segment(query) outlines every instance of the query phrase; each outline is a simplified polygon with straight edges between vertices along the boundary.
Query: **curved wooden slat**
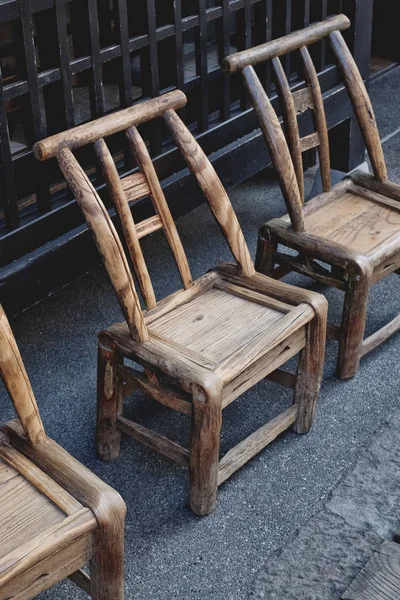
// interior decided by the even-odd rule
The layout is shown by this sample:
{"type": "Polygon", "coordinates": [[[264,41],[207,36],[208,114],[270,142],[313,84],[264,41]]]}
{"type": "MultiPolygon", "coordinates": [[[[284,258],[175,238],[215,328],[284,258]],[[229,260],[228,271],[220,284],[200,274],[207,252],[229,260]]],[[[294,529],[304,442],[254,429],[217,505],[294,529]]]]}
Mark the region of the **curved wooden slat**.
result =
{"type": "Polygon", "coordinates": [[[187,289],[192,286],[192,278],[186,256],[174,221],[172,217],[160,183],[149,153],[145,144],[136,127],[131,127],[126,132],[136,159],[139,168],[146,177],[151,191],[153,204],[155,209],[158,213],[162,222],[165,235],[169,244],[175,260],[185,289],[187,289]]]}
{"type": "Polygon", "coordinates": [[[63,147],[57,155],[59,165],[82,211],[87,223],[93,234],[96,244],[101,255],[131,333],[135,341],[145,341],[149,339],[147,330],[132,276],[124,251],[115,228],[105,207],[90,181],[68,147],[63,147]]]}
{"type": "Polygon", "coordinates": [[[257,115],[275,167],[279,175],[281,188],[284,196],[291,221],[294,230],[298,232],[304,231],[303,206],[301,194],[299,188],[295,171],[288,146],[279,121],[274,109],[252,66],[246,66],[242,72],[246,86],[250,95],[254,109],[257,115]]]}
{"type": "Polygon", "coordinates": [[[280,59],[276,57],[272,59],[272,63],[276,77],[277,89],[284,113],[284,119],[287,127],[289,138],[291,155],[303,204],[304,202],[304,179],[301,144],[295,105],[287,79],[286,75],[281,63],[280,59]]]}
{"type": "Polygon", "coordinates": [[[5,313],[0,304],[0,375],[8,392],[20,420],[22,426],[26,435],[32,444],[39,445],[45,442],[46,436],[40,416],[39,411],[29,379],[26,371],[17,345],[5,313]]]}
{"type": "Polygon", "coordinates": [[[197,142],[177,114],[172,110],[166,112],[164,116],[165,121],[174,138],[177,145],[185,160],[203,192],[237,262],[244,273],[250,276],[254,274],[254,266],[242,231],[228,196],[218,176],[210,162],[197,142]]]}
{"type": "Polygon", "coordinates": [[[125,238],[129,252],[139,283],[146,305],[149,310],[155,307],[157,303],[149,274],[140,244],[138,234],[118,172],[113,159],[103,138],[95,142],[94,146],[101,166],[110,196],[119,215],[123,229],[125,238]]]}
{"type": "Polygon", "coordinates": [[[333,31],[329,37],[331,45],[339,66],[343,74],[346,87],[348,92],[361,130],[366,144],[376,179],[382,182],[386,181],[388,177],[383,151],[372,105],[367,91],[354,59],[343,38],[339,31],[333,31]]]}
{"type": "Polygon", "coordinates": [[[303,64],[306,80],[311,89],[314,106],[314,118],[317,131],[319,135],[319,154],[321,175],[323,191],[328,192],[331,188],[330,165],[330,158],[329,139],[325,112],[321,90],[317,74],[307,47],[301,47],[300,52],[303,64]]]}

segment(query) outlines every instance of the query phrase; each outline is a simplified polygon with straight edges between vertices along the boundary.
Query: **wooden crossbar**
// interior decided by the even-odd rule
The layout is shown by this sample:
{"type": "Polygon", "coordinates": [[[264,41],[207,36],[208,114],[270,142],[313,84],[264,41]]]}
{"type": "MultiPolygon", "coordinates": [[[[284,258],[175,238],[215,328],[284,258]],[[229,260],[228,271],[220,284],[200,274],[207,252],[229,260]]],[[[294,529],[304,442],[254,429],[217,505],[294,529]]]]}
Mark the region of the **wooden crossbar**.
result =
{"type": "Polygon", "coordinates": [[[376,332],[364,340],[362,344],[361,356],[364,356],[385,341],[400,329],[400,313],[391,321],[386,325],[376,332]]]}
{"type": "Polygon", "coordinates": [[[306,87],[302,89],[294,92],[293,91],[292,96],[295,108],[297,113],[302,113],[309,109],[314,109],[314,104],[310,87],[306,87]]]}
{"type": "Polygon", "coordinates": [[[143,374],[133,368],[122,365],[118,367],[118,374],[121,379],[132,387],[136,387],[152,397],[156,401],[170,408],[182,413],[191,415],[192,408],[189,394],[175,390],[174,391],[159,387],[150,382],[143,374]]]}
{"type": "Polygon", "coordinates": [[[159,215],[155,215],[145,220],[140,222],[136,225],[136,229],[139,240],[140,239],[158,230],[163,228],[163,224],[159,215]]]}
{"type": "Polygon", "coordinates": [[[161,454],[185,466],[188,466],[189,456],[189,451],[178,444],[159,434],[121,416],[117,417],[117,428],[123,433],[135,439],[145,445],[155,450],[161,454]]]}
{"type": "Polygon", "coordinates": [[[232,449],[226,453],[219,463],[218,485],[220,485],[242,466],[280,435],[284,431],[290,427],[297,419],[298,413],[298,409],[297,405],[293,405],[283,413],[272,420],[260,428],[232,449]]]}
{"type": "Polygon", "coordinates": [[[311,149],[319,146],[320,144],[320,138],[318,132],[315,132],[303,138],[301,138],[301,152],[304,152],[311,149]]]}
{"type": "Polygon", "coordinates": [[[141,173],[135,173],[121,179],[121,185],[124,192],[128,201],[131,202],[144,198],[150,195],[151,191],[146,177],[141,173]]]}

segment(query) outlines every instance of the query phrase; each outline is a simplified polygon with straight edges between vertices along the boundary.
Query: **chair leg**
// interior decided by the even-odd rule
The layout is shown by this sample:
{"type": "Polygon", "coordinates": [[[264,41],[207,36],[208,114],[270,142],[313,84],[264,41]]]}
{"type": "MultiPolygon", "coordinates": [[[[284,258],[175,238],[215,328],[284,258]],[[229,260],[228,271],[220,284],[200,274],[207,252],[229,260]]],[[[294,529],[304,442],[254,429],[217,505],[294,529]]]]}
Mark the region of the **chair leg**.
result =
{"type": "Polygon", "coordinates": [[[92,542],[92,557],[90,565],[91,597],[94,600],[123,600],[124,596],[124,524],[126,508],[124,503],[120,497],[118,505],[110,508],[105,514],[105,524],[94,532],[92,542]]]}
{"type": "Polygon", "coordinates": [[[267,238],[270,236],[266,236],[262,227],[258,236],[258,240],[255,264],[256,271],[271,277],[273,277],[274,273],[275,260],[274,257],[277,247],[277,243],[267,238]]]}
{"type": "Polygon", "coordinates": [[[97,447],[98,455],[104,460],[108,461],[118,457],[120,453],[120,445],[121,435],[116,426],[116,421],[119,410],[121,392],[117,374],[117,366],[123,362],[123,358],[116,348],[111,338],[105,335],[99,336],[98,349],[98,368],[97,391],[97,447]]]}
{"type": "Polygon", "coordinates": [[[189,469],[190,475],[190,507],[197,516],[204,516],[210,514],[214,509],[216,504],[218,487],[219,451],[220,441],[220,434],[222,419],[222,405],[221,398],[209,396],[197,386],[193,386],[193,404],[192,427],[190,445],[189,469]]]}
{"type": "Polygon", "coordinates": [[[357,373],[360,364],[362,344],[364,336],[367,312],[367,306],[370,287],[370,279],[366,276],[358,274],[350,275],[344,303],[340,336],[339,341],[339,352],[337,366],[337,374],[340,379],[348,379],[353,377],[357,373]]]}
{"type": "Polygon", "coordinates": [[[323,373],[327,325],[327,301],[321,297],[314,319],[307,326],[306,345],[300,355],[297,373],[297,378],[294,396],[294,403],[298,405],[298,417],[296,422],[294,423],[293,428],[298,434],[306,434],[310,429],[314,420],[323,373]]]}

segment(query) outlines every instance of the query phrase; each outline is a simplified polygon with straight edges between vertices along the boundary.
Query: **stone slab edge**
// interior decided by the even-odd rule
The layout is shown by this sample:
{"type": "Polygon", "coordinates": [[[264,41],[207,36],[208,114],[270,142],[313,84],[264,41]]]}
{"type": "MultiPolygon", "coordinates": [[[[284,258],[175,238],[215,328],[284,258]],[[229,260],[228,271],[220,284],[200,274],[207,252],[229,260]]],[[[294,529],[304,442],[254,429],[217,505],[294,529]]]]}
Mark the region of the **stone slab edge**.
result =
{"type": "Polygon", "coordinates": [[[384,425],[367,450],[362,451],[353,470],[345,476],[331,495],[328,504],[299,529],[289,544],[274,553],[257,575],[250,594],[251,598],[274,600],[338,600],[375,551],[384,540],[391,539],[400,526],[400,412],[396,412],[384,425]]]}

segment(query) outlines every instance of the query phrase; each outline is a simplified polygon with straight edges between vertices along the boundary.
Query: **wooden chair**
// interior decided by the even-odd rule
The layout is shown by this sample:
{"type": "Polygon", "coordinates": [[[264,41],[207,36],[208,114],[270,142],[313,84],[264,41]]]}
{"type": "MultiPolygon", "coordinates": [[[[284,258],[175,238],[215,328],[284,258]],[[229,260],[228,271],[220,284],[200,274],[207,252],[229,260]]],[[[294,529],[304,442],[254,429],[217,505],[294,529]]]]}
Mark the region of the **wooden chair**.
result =
{"type": "Polygon", "coordinates": [[[117,493],[74,459],[51,439],[46,436],[32,389],[17,346],[5,314],[0,304],[0,373],[19,418],[0,426],[0,600],[23,600],[31,598],[68,576],[95,600],[123,600],[123,557],[125,504],[117,493]],[[80,568],[90,561],[90,578],[80,568]]]}
{"type": "Polygon", "coordinates": [[[380,330],[364,340],[368,295],[372,285],[400,268],[400,186],[388,181],[383,153],[372,107],[366,89],[354,60],[340,32],[351,24],[346,16],[339,15],[284,37],[225,58],[224,67],[227,74],[241,71],[277,172],[289,214],[282,218],[272,220],[261,226],[255,270],[277,278],[293,270],[346,292],[341,327],[328,324],[328,335],[339,341],[338,376],[345,380],[355,375],[359,368],[360,359],[400,328],[400,315],[380,330]],[[329,143],[327,126],[319,81],[307,46],[327,36],[341,72],[370,156],[374,175],[355,173],[331,189],[329,143]],[[302,152],[318,146],[323,192],[304,206],[304,186],[302,162],[302,152]],[[287,132],[287,142],[274,109],[255,72],[253,66],[271,59],[287,132]],[[279,57],[299,49],[307,86],[291,92],[279,57]],[[300,140],[296,115],[312,109],[316,131],[300,140]],[[297,251],[297,255],[285,252],[285,247],[297,251]]]}
{"type": "Polygon", "coordinates": [[[292,424],[299,433],[307,432],[313,420],[323,365],[327,305],[323,296],[280,283],[256,273],[243,235],[228,197],[212,166],[195,140],[175,111],[187,104],[183,92],[175,91],[40,142],[34,151],[41,161],[55,155],[92,231],[127,322],[114,325],[99,335],[98,374],[98,417],[97,434],[98,452],[103,459],[109,460],[119,456],[121,432],[133,437],[170,458],[190,467],[190,505],[197,515],[209,514],[215,506],[218,486],[240,467],[292,424]],[[236,264],[223,264],[194,282],[184,250],[146,146],[136,126],[161,115],[203,192],[236,260],[236,264]],[[218,460],[222,410],[242,393],[274,371],[274,377],[295,388],[294,405],[218,460]],[[190,450],[122,416],[123,397],[139,389],[164,405],[192,416],[190,450]],[[163,229],[177,264],[184,288],[157,303],[139,241],[144,236],[159,229],[163,229]],[[112,198],[122,223],[126,243],[147,308],[142,311],[125,254],[113,224],[97,193],[71,151],[93,141],[112,198]],[[140,171],[121,179],[103,137],[125,129],[140,171]],[[153,201],[155,215],[135,225],[128,203],[149,195],[153,201]],[[300,360],[297,375],[276,373],[276,369],[300,351],[300,360]],[[123,365],[126,357],[145,367],[143,371],[123,365]]]}

